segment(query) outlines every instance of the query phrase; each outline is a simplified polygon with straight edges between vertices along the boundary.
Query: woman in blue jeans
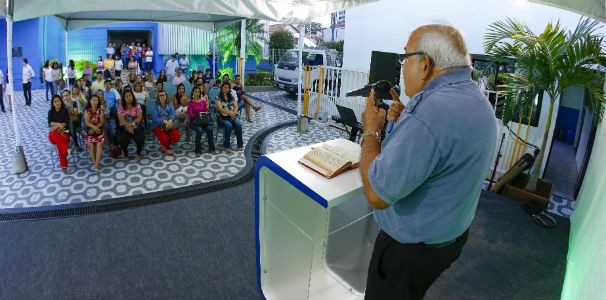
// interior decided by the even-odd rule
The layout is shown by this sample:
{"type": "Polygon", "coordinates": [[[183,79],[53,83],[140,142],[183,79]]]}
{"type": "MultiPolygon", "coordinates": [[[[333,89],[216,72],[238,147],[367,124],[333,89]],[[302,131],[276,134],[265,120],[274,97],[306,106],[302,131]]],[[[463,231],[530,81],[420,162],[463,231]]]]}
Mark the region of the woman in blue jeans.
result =
{"type": "Polygon", "coordinates": [[[231,153],[232,151],[230,142],[231,132],[234,128],[237,140],[237,151],[243,151],[242,125],[237,115],[238,109],[238,100],[233,97],[231,93],[231,84],[227,81],[221,85],[221,90],[215,101],[215,105],[219,115],[218,120],[219,126],[224,127],[224,140],[223,145],[226,153],[231,153]]]}

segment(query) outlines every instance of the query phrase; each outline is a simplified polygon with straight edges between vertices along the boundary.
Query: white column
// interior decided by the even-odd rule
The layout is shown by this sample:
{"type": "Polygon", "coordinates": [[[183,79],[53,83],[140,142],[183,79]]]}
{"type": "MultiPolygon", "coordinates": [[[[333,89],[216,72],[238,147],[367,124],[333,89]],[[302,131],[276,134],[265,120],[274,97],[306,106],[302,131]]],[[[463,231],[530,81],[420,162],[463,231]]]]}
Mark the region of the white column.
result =
{"type": "Polygon", "coordinates": [[[300,23],[298,27],[299,32],[298,49],[299,50],[298,55],[298,68],[299,72],[298,77],[299,78],[298,85],[297,108],[297,116],[300,116],[302,112],[302,94],[303,68],[302,59],[304,43],[304,39],[305,25],[300,23]]]}
{"type": "Polygon", "coordinates": [[[65,62],[67,79],[66,82],[66,87],[70,92],[71,94],[71,91],[69,83],[69,74],[68,76],[69,71],[68,70],[69,66],[69,62],[68,39],[68,32],[66,28],[64,32],[65,40],[65,53],[66,57],[65,62]]]}
{"type": "Polygon", "coordinates": [[[240,57],[243,58],[242,61],[242,70],[238,70],[241,75],[241,82],[243,87],[244,85],[245,74],[246,52],[246,33],[247,35],[246,28],[246,19],[241,20],[241,36],[240,43],[241,41],[240,53],[240,57]]]}
{"type": "MultiPolygon", "coordinates": [[[[217,75],[216,64],[216,38],[217,36],[216,27],[213,32],[213,42],[212,61],[212,75],[213,77],[217,75]]],[[[215,82],[217,80],[219,80],[219,78],[215,78],[215,82]]]]}
{"type": "Polygon", "coordinates": [[[16,147],[15,152],[12,156],[12,169],[15,174],[19,174],[24,172],[28,169],[22,145],[20,132],[17,120],[18,112],[16,111],[22,107],[18,104],[14,96],[13,79],[13,59],[12,55],[13,37],[13,0],[6,0],[6,13],[7,33],[6,37],[7,41],[6,45],[7,55],[7,65],[8,69],[6,75],[9,79],[7,92],[12,101],[12,108],[13,124],[15,135],[15,143],[16,147]]]}

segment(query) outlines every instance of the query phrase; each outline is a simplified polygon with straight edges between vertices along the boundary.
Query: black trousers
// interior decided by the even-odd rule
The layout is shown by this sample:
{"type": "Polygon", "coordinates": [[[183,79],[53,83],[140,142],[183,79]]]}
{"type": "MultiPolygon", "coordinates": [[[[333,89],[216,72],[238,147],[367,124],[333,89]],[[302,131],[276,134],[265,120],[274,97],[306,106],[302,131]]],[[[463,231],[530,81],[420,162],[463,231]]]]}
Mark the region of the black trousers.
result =
{"type": "Polygon", "coordinates": [[[394,299],[422,299],[431,285],[439,276],[445,270],[458,258],[467,239],[468,231],[464,233],[451,244],[443,247],[437,247],[421,243],[413,244],[404,244],[397,242],[382,230],[377,235],[368,272],[367,283],[365,294],[365,299],[379,299],[383,300],[394,299]]]}
{"type": "Polygon", "coordinates": [[[117,139],[118,144],[121,146],[124,157],[129,157],[128,146],[132,138],[135,142],[136,146],[136,154],[140,156],[143,149],[145,138],[145,130],[140,124],[136,131],[135,129],[133,135],[124,129],[122,130],[117,139]]]}
{"type": "Polygon", "coordinates": [[[26,105],[31,106],[32,97],[31,90],[31,82],[27,82],[29,83],[24,83],[22,84],[23,88],[23,92],[26,104],[26,105]]]}

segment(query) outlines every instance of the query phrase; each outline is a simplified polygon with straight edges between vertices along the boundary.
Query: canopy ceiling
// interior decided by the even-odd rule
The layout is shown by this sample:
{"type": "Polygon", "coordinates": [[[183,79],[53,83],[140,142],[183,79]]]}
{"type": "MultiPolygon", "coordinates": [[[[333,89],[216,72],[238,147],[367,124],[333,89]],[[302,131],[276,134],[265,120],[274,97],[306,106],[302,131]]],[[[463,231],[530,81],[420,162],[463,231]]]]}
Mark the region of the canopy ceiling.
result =
{"type": "Polygon", "coordinates": [[[587,16],[602,22],[606,24],[606,0],[529,0],[529,1],[542,4],[560,8],[575,12],[585,16],[587,16]]]}
{"type": "MultiPolygon", "coordinates": [[[[227,0],[139,0],[135,1],[121,0],[105,0],[101,1],[91,0],[14,0],[13,21],[20,21],[45,16],[55,16],[66,30],[74,30],[87,27],[110,23],[133,21],[142,21],[168,23],[191,26],[209,30],[215,30],[243,18],[260,19],[295,24],[305,23],[316,17],[357,5],[377,1],[375,0],[227,0]]],[[[5,7],[6,0],[1,0],[5,7]]]]}

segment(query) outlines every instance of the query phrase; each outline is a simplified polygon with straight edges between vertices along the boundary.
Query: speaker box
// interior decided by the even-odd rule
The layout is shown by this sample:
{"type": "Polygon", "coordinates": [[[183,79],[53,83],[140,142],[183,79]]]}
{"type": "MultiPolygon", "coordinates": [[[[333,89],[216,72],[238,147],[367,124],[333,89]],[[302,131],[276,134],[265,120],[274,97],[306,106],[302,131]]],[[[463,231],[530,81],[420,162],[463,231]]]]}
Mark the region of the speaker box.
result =
{"type": "MultiPolygon", "coordinates": [[[[393,53],[376,51],[372,51],[371,58],[370,70],[369,79],[369,83],[374,83],[380,80],[386,80],[390,82],[392,86],[399,85],[400,81],[400,76],[401,66],[398,60],[398,53],[393,53]]],[[[376,95],[379,99],[392,100],[391,94],[387,93],[387,94],[376,95]]]]}

